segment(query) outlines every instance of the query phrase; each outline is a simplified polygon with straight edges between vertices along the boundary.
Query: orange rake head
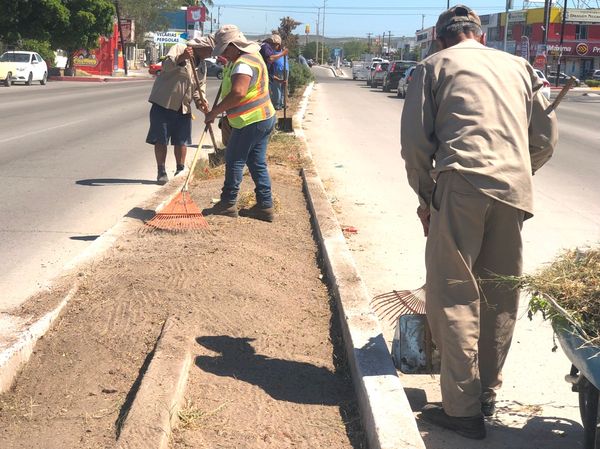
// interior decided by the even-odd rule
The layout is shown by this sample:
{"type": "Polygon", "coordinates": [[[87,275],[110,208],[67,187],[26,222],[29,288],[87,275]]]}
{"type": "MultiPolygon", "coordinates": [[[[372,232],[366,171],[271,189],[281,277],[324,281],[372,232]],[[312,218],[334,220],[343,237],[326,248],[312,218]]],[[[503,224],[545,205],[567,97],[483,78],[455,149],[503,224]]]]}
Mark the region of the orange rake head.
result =
{"type": "Polygon", "coordinates": [[[208,229],[208,224],[200,210],[190,197],[189,192],[181,190],[160,212],[158,212],[153,218],[146,222],[146,225],[156,229],[179,232],[177,231],[201,230],[208,229]]]}
{"type": "Polygon", "coordinates": [[[390,324],[394,324],[401,315],[425,314],[425,288],[427,287],[423,286],[415,290],[410,290],[394,291],[376,296],[372,299],[371,304],[372,309],[378,316],[382,320],[387,319],[390,324]]]}

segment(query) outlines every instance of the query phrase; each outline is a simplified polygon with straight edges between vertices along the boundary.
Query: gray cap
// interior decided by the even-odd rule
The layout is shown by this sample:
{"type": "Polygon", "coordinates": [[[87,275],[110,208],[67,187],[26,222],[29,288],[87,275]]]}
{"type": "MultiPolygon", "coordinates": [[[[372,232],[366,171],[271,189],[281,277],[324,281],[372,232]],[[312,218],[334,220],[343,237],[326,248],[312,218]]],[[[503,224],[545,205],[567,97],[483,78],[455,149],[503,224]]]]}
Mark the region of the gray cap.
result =
{"type": "Polygon", "coordinates": [[[443,36],[447,28],[451,25],[458,23],[472,23],[481,27],[481,21],[478,15],[473,10],[466,6],[462,5],[457,5],[445,11],[440,15],[436,24],[436,36],[443,36]]]}

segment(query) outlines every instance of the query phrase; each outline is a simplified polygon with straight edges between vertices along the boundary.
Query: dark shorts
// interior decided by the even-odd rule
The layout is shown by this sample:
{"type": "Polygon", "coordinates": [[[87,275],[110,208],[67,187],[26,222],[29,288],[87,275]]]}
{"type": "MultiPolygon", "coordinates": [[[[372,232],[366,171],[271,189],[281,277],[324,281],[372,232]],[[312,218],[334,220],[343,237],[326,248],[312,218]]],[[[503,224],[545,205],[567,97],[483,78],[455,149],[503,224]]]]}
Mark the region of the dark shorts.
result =
{"type": "Polygon", "coordinates": [[[153,103],[150,112],[150,128],[147,135],[146,142],[150,144],[161,144],[166,145],[170,144],[179,146],[184,145],[191,145],[191,114],[182,114],[181,112],[168,109],[153,103]]]}

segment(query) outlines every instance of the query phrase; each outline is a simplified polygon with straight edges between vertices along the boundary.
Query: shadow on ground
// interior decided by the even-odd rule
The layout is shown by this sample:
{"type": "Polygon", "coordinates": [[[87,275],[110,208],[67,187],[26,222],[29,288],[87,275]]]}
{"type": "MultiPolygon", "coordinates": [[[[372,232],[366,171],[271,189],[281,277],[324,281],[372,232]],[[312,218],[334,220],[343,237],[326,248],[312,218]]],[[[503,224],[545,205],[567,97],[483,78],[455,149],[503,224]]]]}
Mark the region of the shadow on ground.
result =
{"type": "Polygon", "coordinates": [[[75,181],[77,185],[92,186],[120,185],[138,184],[147,185],[156,185],[156,180],[134,179],[105,178],[99,178],[95,179],[87,179],[75,181]]]}

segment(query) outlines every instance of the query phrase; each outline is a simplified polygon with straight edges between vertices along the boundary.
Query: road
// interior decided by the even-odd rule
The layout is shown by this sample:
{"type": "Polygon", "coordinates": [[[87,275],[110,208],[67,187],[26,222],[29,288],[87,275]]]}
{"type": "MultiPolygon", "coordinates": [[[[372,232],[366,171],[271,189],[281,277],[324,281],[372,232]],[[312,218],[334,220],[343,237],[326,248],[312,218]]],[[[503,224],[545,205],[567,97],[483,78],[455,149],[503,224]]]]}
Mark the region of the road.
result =
{"type": "MultiPolygon", "coordinates": [[[[98,236],[115,224],[119,218],[157,191],[155,165],[152,147],[145,142],[148,125],[149,104],[147,100],[153,81],[139,81],[102,83],[74,82],[50,82],[45,86],[15,85],[9,88],[0,87],[0,176],[3,180],[0,192],[0,292],[0,312],[5,312],[17,306],[31,294],[47,285],[51,279],[61,272],[64,264],[79,254],[98,236]]],[[[209,79],[209,98],[214,97],[218,85],[216,79],[209,79]]],[[[171,149],[166,164],[171,175],[175,167],[171,149]]],[[[198,138],[202,125],[199,119],[194,122],[194,138],[198,138]]]]}
{"type": "MultiPolygon", "coordinates": [[[[372,296],[396,290],[416,288],[424,283],[424,238],[416,215],[417,199],[407,183],[403,160],[400,155],[400,117],[404,100],[395,97],[395,92],[387,93],[367,87],[365,82],[333,77],[329,69],[314,67],[317,83],[307,111],[306,134],[315,163],[342,226],[355,226],[359,233],[349,235],[347,241],[362,276],[372,296]]],[[[532,272],[551,259],[560,249],[597,243],[600,239],[600,157],[600,129],[595,125],[600,120],[600,96],[571,92],[559,107],[560,141],[555,157],[535,176],[536,216],[524,224],[524,263],[526,272],[532,272]]],[[[505,381],[499,397],[500,410],[485,446],[491,449],[520,447],[557,449],[567,447],[579,447],[582,435],[576,396],[562,379],[571,365],[561,351],[552,352],[552,332],[548,325],[540,320],[528,321],[523,304],[512,348],[504,371],[505,381]]],[[[416,411],[427,401],[440,401],[437,377],[401,375],[401,380],[416,411]]],[[[430,427],[418,421],[428,449],[477,448],[482,445],[430,427]]],[[[392,338],[393,326],[384,326],[384,332],[388,343],[392,338]]]]}

